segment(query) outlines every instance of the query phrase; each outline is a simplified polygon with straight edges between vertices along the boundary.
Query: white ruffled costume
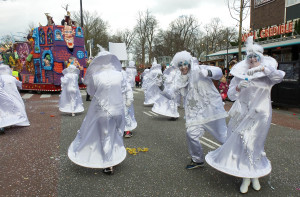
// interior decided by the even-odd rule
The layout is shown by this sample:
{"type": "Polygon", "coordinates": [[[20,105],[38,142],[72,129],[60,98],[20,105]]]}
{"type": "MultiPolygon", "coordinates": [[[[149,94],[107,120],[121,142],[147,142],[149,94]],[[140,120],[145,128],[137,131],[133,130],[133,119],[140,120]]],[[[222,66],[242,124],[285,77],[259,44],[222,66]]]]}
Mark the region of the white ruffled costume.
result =
{"type": "Polygon", "coordinates": [[[217,139],[221,143],[225,143],[227,130],[226,121],[227,113],[224,108],[221,96],[211,80],[219,80],[222,76],[222,72],[220,68],[211,66],[199,65],[198,61],[194,60],[188,51],[183,51],[175,54],[175,55],[172,61],[176,67],[181,62],[189,62],[190,66],[189,72],[185,75],[181,75],[178,81],[177,87],[181,92],[185,99],[184,103],[187,134],[188,149],[193,161],[197,163],[200,163],[204,161],[204,157],[202,147],[200,143],[199,138],[203,136],[204,132],[207,131],[217,139]],[[208,76],[209,70],[212,75],[208,76]],[[206,76],[202,74],[206,72],[206,76]]]}
{"type": "Polygon", "coordinates": [[[93,97],[86,116],[84,119],[75,139],[71,144],[68,151],[69,158],[75,163],[81,166],[92,168],[106,168],[114,166],[122,162],[126,156],[126,150],[123,143],[123,134],[125,127],[124,105],[123,96],[122,94],[126,94],[126,81],[121,72],[121,64],[116,56],[108,52],[100,52],[98,56],[94,59],[88,68],[86,73],[84,82],[87,86],[87,92],[93,97]]]}
{"type": "Polygon", "coordinates": [[[147,88],[149,79],[148,75],[150,71],[151,70],[147,68],[147,70],[146,68],[142,74],[142,80],[143,78],[142,83],[142,88],[144,91],[144,95],[146,92],[147,88]]]}
{"type": "Polygon", "coordinates": [[[133,102],[134,101],[133,92],[130,83],[129,84],[128,77],[126,71],[122,70],[122,72],[123,78],[127,79],[127,80],[122,81],[127,84],[123,84],[122,86],[127,88],[126,89],[122,89],[123,93],[123,97],[125,108],[124,107],[125,113],[125,130],[123,131],[130,131],[134,130],[137,126],[137,124],[134,113],[134,109],[133,102]]]}
{"type": "Polygon", "coordinates": [[[14,125],[19,126],[28,126],[30,125],[26,112],[24,103],[22,99],[18,90],[18,88],[22,89],[22,82],[18,81],[13,75],[12,77],[12,72],[8,65],[2,64],[0,64],[0,120],[0,128],[4,128],[5,127],[14,125]]]}
{"type": "Polygon", "coordinates": [[[135,76],[137,75],[137,71],[135,66],[135,62],[133,61],[129,61],[128,67],[126,69],[127,77],[128,77],[127,79],[129,83],[132,88],[135,87],[135,76]]]}
{"type": "Polygon", "coordinates": [[[178,97],[180,97],[179,92],[175,92],[176,82],[179,78],[181,74],[178,68],[174,66],[169,66],[163,73],[164,83],[164,88],[160,95],[159,95],[158,99],[156,99],[152,108],[152,111],[161,115],[168,116],[168,117],[177,118],[180,116],[178,112],[178,97]]]}
{"type": "Polygon", "coordinates": [[[147,89],[146,91],[144,105],[153,105],[158,98],[159,98],[161,91],[159,87],[161,86],[163,82],[162,77],[161,65],[154,62],[148,74],[147,75],[147,89]]]}
{"type": "Polygon", "coordinates": [[[61,112],[72,113],[79,113],[84,111],[84,109],[81,95],[78,84],[79,69],[75,67],[72,63],[68,68],[66,68],[61,72],[65,75],[61,78],[61,86],[62,90],[60,95],[59,104],[59,109],[61,112]]]}
{"type": "MultiPolygon", "coordinates": [[[[249,65],[246,60],[241,61],[233,67],[230,73],[234,76],[229,87],[228,96],[230,100],[235,101],[229,112],[230,120],[228,124],[228,140],[220,148],[207,154],[206,159],[207,163],[218,170],[233,176],[245,178],[256,178],[268,175],[271,171],[271,164],[266,155],[264,148],[264,144],[270,127],[272,115],[272,109],[270,95],[272,86],[281,82],[285,74],[283,71],[277,70],[277,61],[271,57],[263,56],[263,49],[255,49],[255,47],[259,47],[259,45],[253,47],[253,40],[247,40],[247,50],[247,54],[253,51],[257,53],[261,60],[261,64],[264,68],[264,71],[254,73],[251,77],[247,75],[247,71],[249,71],[249,65]],[[244,88],[239,91],[236,88],[240,82],[244,81],[248,80],[248,87],[244,88]]],[[[241,187],[241,192],[243,193],[247,192],[247,184],[245,188],[241,187]]],[[[260,189],[259,182],[257,188],[258,191],[260,189]]]]}

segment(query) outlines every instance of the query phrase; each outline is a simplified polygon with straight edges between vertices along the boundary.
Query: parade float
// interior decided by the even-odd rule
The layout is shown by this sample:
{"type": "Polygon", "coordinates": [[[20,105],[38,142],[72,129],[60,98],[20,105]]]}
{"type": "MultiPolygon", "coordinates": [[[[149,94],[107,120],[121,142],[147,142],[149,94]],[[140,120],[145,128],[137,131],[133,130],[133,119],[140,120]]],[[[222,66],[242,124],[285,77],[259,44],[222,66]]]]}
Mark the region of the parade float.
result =
{"type": "Polygon", "coordinates": [[[13,53],[5,55],[8,64],[16,71],[19,72],[19,77],[22,82],[22,90],[47,91],[61,91],[61,82],[60,78],[64,75],[62,73],[63,69],[67,67],[71,59],[75,60],[77,66],[80,70],[79,82],[79,86],[81,89],[85,87],[82,82],[86,69],[86,56],[84,44],[84,31],[80,26],[76,26],[75,21],[71,21],[70,14],[69,11],[61,23],[64,25],[55,25],[50,15],[46,13],[47,20],[48,22],[46,26],[40,26],[33,29],[29,34],[26,42],[17,42],[13,44],[13,53]]]}

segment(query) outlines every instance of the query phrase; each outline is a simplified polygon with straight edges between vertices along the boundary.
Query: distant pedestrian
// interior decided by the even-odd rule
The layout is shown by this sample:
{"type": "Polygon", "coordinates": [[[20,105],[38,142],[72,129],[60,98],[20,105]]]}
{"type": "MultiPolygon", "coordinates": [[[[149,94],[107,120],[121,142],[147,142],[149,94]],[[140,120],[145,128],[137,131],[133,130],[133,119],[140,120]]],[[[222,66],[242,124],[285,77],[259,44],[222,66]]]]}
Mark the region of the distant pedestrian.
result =
{"type": "Polygon", "coordinates": [[[227,97],[227,93],[229,88],[229,85],[228,84],[225,76],[223,76],[220,81],[219,87],[219,91],[221,95],[223,102],[224,102],[227,97]]]}

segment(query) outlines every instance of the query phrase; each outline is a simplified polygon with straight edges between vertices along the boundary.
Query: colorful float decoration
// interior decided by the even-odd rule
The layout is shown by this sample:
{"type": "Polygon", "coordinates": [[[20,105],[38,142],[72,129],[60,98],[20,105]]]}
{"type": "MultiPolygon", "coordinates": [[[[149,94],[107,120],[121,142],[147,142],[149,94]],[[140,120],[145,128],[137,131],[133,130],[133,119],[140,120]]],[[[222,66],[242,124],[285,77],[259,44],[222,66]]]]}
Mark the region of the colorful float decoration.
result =
{"type": "Polygon", "coordinates": [[[84,31],[80,26],[76,26],[75,22],[71,20],[69,11],[62,22],[63,25],[55,25],[51,17],[47,12],[46,15],[48,23],[47,26],[40,26],[33,29],[27,37],[28,42],[19,42],[14,44],[13,47],[14,53],[7,58],[11,66],[20,73],[20,79],[22,82],[23,90],[50,91],[61,91],[61,83],[60,78],[63,76],[62,71],[69,65],[69,59],[76,62],[76,64],[80,70],[79,83],[80,88],[85,88],[82,82],[86,69],[86,56],[84,44],[84,31]]]}

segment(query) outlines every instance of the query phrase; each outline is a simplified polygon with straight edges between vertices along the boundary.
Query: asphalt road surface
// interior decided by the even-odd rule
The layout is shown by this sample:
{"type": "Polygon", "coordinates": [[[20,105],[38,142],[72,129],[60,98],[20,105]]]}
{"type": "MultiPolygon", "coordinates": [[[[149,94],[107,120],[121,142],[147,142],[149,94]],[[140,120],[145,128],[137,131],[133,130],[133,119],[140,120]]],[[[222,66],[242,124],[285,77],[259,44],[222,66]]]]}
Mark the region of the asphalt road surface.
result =
{"type": "MultiPolygon", "coordinates": [[[[85,101],[85,92],[82,90],[85,112],[73,117],[69,114],[59,112],[58,107],[59,94],[37,94],[25,92],[21,94],[25,102],[26,108],[31,125],[27,127],[15,127],[7,128],[5,134],[0,136],[0,196],[109,196],[113,197],[118,196],[138,197],[147,196],[181,196],[296,196],[300,196],[299,158],[300,142],[300,114],[296,112],[274,108],[272,123],[265,146],[265,150],[269,159],[272,163],[272,173],[260,179],[262,189],[258,192],[249,187],[249,192],[244,195],[239,193],[241,179],[220,172],[207,165],[201,168],[186,171],[185,166],[191,161],[188,153],[185,135],[185,128],[183,116],[184,110],[179,107],[180,117],[177,121],[171,121],[167,118],[156,114],[151,111],[151,107],[143,106],[144,94],[140,89],[134,89],[134,98],[135,116],[139,126],[133,132],[133,137],[124,139],[125,146],[129,148],[148,148],[149,152],[140,152],[135,155],[127,154],[126,158],[120,165],[116,166],[114,175],[110,176],[102,173],[101,169],[90,169],[79,166],[73,163],[68,159],[67,150],[82,122],[84,118],[90,103],[85,101]]],[[[206,154],[220,146],[213,137],[207,133],[200,139],[206,154]]],[[[229,110],[232,103],[226,101],[225,109],[229,110]]]]}

